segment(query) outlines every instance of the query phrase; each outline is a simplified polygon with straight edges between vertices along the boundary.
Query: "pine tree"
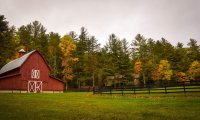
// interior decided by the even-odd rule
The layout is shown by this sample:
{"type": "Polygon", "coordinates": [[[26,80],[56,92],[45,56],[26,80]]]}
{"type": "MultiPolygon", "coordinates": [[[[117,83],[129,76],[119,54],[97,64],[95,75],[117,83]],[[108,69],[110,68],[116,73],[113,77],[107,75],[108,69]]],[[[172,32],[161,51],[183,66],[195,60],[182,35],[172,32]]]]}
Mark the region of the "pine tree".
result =
{"type": "Polygon", "coordinates": [[[15,44],[16,46],[14,39],[13,40],[14,36],[14,29],[15,31],[14,27],[9,27],[9,24],[7,20],[6,22],[6,18],[2,15],[0,15],[0,68],[5,64],[11,60],[13,55],[15,54],[15,49],[12,49],[16,47],[15,44]]]}
{"type": "Polygon", "coordinates": [[[62,55],[59,47],[60,39],[60,37],[58,33],[56,33],[50,32],[49,35],[48,40],[49,38],[48,43],[48,61],[52,69],[52,75],[57,77],[60,78],[61,78],[61,55],[62,55]]]}

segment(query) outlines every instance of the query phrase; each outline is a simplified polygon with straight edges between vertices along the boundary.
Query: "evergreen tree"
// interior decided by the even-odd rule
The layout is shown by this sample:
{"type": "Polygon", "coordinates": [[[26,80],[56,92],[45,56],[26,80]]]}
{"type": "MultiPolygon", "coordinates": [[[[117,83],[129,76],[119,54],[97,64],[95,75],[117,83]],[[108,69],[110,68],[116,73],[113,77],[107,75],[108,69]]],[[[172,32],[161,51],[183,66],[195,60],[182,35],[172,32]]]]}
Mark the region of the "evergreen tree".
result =
{"type": "Polygon", "coordinates": [[[62,55],[59,47],[60,39],[60,35],[57,33],[50,32],[49,35],[48,40],[49,38],[48,43],[48,61],[51,67],[52,71],[52,75],[57,77],[60,78],[61,78],[61,72],[62,68],[60,67],[61,65],[61,57],[62,55]]]}
{"type": "Polygon", "coordinates": [[[5,64],[11,60],[13,55],[14,55],[15,51],[15,49],[12,49],[16,47],[15,44],[15,42],[13,38],[14,36],[14,29],[15,31],[14,27],[9,27],[9,24],[7,20],[6,22],[6,18],[2,15],[0,15],[0,68],[5,64]]]}
{"type": "Polygon", "coordinates": [[[17,34],[19,37],[20,41],[20,45],[26,46],[25,47],[27,52],[30,51],[37,49],[38,50],[46,57],[44,58],[47,58],[48,50],[48,35],[46,34],[46,30],[44,26],[38,21],[35,21],[25,26],[24,25],[19,28],[17,34]]]}
{"type": "MultiPolygon", "coordinates": [[[[75,52],[74,53],[76,57],[77,57],[79,61],[78,62],[74,67],[74,70],[77,81],[79,87],[80,87],[82,83],[84,86],[88,78],[87,79],[87,75],[85,71],[84,70],[85,55],[88,53],[88,41],[89,37],[87,31],[87,29],[83,27],[82,27],[80,31],[80,34],[78,38],[74,40],[76,44],[77,47],[75,52]]],[[[73,36],[73,34],[70,35],[73,36]]]]}
{"type": "MultiPolygon", "coordinates": [[[[147,70],[146,64],[149,59],[149,53],[148,48],[147,41],[142,35],[138,34],[137,36],[136,34],[135,41],[134,39],[132,43],[133,49],[133,53],[135,54],[133,54],[135,59],[138,60],[136,59],[140,59],[142,63],[142,75],[143,83],[146,84],[146,78],[148,73],[147,70]]],[[[133,61],[135,61],[134,59],[133,61]]]]}
{"type": "Polygon", "coordinates": [[[188,44],[189,48],[187,52],[187,55],[190,60],[190,62],[192,62],[196,60],[200,61],[200,45],[197,45],[197,41],[194,39],[190,39],[190,42],[188,44]]]}

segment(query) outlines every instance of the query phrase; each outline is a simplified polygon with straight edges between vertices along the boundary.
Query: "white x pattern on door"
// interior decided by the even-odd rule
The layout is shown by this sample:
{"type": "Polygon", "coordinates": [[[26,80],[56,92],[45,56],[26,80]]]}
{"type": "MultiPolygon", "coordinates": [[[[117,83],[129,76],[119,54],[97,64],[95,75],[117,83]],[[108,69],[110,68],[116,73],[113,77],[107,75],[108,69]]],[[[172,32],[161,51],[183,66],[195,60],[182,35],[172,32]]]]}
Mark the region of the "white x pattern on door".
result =
{"type": "Polygon", "coordinates": [[[42,81],[28,81],[28,92],[39,93],[37,92],[42,92],[42,81]]]}

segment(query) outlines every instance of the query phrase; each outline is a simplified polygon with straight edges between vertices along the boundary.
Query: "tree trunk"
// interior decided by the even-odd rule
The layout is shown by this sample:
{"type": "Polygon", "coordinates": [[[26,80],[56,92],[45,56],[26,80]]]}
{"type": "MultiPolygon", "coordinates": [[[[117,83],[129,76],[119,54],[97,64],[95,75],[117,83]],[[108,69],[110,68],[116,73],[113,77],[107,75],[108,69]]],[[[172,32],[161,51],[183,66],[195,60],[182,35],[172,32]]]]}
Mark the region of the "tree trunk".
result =
{"type": "Polygon", "coordinates": [[[95,80],[94,75],[94,71],[93,73],[93,77],[92,75],[93,79],[93,89],[95,86],[95,82],[94,78],[95,80]]]}
{"type": "Polygon", "coordinates": [[[78,80],[78,88],[80,88],[80,80],[78,80]]]}
{"type": "Polygon", "coordinates": [[[65,87],[65,91],[69,90],[68,89],[68,82],[66,80],[65,87]]]}
{"type": "Polygon", "coordinates": [[[146,81],[144,71],[143,73],[143,77],[144,87],[146,87],[146,81]]]}

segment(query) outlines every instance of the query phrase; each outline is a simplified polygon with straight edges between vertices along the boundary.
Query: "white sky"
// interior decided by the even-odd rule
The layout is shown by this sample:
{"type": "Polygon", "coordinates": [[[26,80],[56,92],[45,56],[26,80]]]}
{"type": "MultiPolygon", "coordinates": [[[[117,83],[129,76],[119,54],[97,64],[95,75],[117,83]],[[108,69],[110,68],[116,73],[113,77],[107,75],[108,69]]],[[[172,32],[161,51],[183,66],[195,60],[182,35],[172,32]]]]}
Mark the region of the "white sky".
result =
{"type": "Polygon", "coordinates": [[[200,0],[0,0],[0,14],[4,15],[10,23],[18,28],[22,25],[26,25],[32,21],[37,20],[41,22],[46,28],[49,32],[51,31],[59,33],[60,35],[64,35],[70,31],[74,31],[79,34],[81,26],[83,26],[87,28],[90,35],[94,35],[98,39],[99,43],[103,44],[107,41],[108,37],[111,33],[115,33],[119,38],[126,38],[130,43],[138,33],[143,35],[147,38],[152,38],[157,40],[163,37],[174,45],[178,42],[182,42],[186,45],[190,38],[195,38],[200,44],[200,0]]]}

